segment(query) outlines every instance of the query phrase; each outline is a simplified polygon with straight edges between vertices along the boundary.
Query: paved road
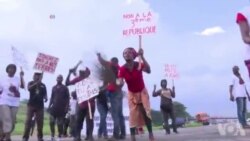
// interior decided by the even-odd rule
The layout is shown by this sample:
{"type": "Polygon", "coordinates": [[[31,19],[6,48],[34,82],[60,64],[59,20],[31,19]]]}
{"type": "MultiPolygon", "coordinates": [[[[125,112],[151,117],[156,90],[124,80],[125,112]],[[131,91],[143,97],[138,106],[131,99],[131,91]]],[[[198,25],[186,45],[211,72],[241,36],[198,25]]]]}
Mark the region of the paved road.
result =
{"type": "MultiPolygon", "coordinates": [[[[156,141],[250,141],[250,129],[246,130],[243,130],[235,128],[231,128],[230,126],[221,128],[218,128],[218,126],[202,126],[204,127],[184,128],[180,128],[179,130],[180,134],[174,134],[166,135],[163,130],[161,131],[156,131],[154,132],[156,141]]],[[[137,136],[137,141],[147,141],[148,139],[148,134],[143,134],[145,135],[141,135],[137,136]]],[[[19,136],[15,136],[12,141],[21,141],[21,137],[19,136]]],[[[61,141],[72,141],[72,138],[65,138],[61,141]]],[[[37,141],[35,137],[32,137],[30,141],[37,141]]],[[[45,137],[45,141],[49,141],[49,137],[45,137]]],[[[106,140],[99,139],[94,140],[97,141],[104,141],[106,140]]],[[[129,137],[128,136],[126,140],[123,141],[130,141],[129,137]]]]}

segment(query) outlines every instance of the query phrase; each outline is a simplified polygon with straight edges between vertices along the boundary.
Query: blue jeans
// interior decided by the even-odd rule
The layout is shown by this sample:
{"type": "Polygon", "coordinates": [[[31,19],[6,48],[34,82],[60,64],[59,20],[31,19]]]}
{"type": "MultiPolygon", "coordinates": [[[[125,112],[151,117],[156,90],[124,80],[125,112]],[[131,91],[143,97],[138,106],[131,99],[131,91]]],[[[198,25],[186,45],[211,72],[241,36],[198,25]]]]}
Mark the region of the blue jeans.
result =
{"type": "Polygon", "coordinates": [[[125,119],[123,113],[123,96],[122,92],[119,92],[118,95],[118,102],[119,100],[118,105],[118,116],[120,123],[120,136],[121,136],[125,137],[126,135],[126,134],[125,119]]]}
{"type": "Polygon", "coordinates": [[[105,104],[101,102],[100,103],[98,99],[97,101],[97,108],[99,112],[100,116],[100,123],[98,131],[98,136],[102,136],[102,134],[105,138],[107,135],[107,127],[106,120],[108,111],[108,107],[107,104],[105,104]]]}
{"type": "Polygon", "coordinates": [[[247,112],[246,107],[246,97],[237,97],[236,99],[237,109],[238,119],[241,124],[242,126],[243,124],[243,126],[247,124],[246,119],[246,110],[247,112]]]}
{"type": "Polygon", "coordinates": [[[113,137],[117,139],[119,138],[120,128],[119,109],[120,111],[119,104],[120,101],[119,100],[118,93],[112,92],[107,91],[108,102],[109,101],[111,105],[111,106],[110,110],[113,121],[114,126],[113,129],[113,137]]]}

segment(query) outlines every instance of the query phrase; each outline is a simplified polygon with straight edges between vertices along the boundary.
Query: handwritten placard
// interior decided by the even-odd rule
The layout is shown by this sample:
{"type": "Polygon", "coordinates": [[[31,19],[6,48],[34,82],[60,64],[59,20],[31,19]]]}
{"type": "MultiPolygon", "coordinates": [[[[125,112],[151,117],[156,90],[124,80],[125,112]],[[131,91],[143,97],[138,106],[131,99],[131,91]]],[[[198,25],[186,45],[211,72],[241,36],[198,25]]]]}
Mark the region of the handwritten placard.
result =
{"type": "Polygon", "coordinates": [[[76,89],[77,99],[78,103],[81,103],[88,100],[93,97],[97,96],[99,93],[99,86],[98,82],[90,78],[86,78],[88,79],[85,79],[77,83],[76,84],[76,89]]]}
{"type": "Polygon", "coordinates": [[[172,64],[166,64],[164,69],[165,71],[165,76],[168,78],[175,79],[179,78],[179,73],[178,73],[176,65],[172,64]]]}
{"type": "Polygon", "coordinates": [[[125,22],[125,27],[122,32],[123,36],[140,35],[156,33],[156,24],[155,26],[153,17],[154,18],[151,11],[147,11],[149,12],[133,13],[131,13],[123,14],[123,19],[125,22]]]}
{"type": "Polygon", "coordinates": [[[41,53],[39,53],[37,57],[35,62],[34,69],[40,70],[44,72],[54,73],[59,60],[58,58],[53,56],[41,53]]]}

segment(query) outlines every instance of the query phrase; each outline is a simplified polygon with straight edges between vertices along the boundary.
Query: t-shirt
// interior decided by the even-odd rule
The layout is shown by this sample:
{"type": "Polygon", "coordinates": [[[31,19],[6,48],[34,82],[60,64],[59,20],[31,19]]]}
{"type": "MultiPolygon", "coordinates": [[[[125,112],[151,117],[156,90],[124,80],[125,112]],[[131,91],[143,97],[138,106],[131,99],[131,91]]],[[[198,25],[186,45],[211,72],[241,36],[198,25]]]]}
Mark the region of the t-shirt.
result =
{"type": "MultiPolygon", "coordinates": [[[[236,17],[236,21],[238,24],[243,21],[247,22],[250,28],[250,22],[248,22],[250,17],[250,7],[246,7],[244,8],[238,12],[236,17]]],[[[249,44],[245,44],[245,60],[249,60],[250,58],[250,46],[249,44]]]]}
{"type": "Polygon", "coordinates": [[[109,69],[110,72],[107,72],[110,74],[106,74],[111,76],[111,77],[109,81],[107,86],[107,90],[111,92],[115,92],[118,88],[116,84],[116,81],[119,69],[120,68],[119,65],[112,65],[111,61],[110,63],[109,61],[109,65],[110,69],[109,67],[110,71],[109,69]]]}
{"type": "Polygon", "coordinates": [[[134,66],[131,72],[127,67],[126,64],[121,67],[120,67],[118,75],[119,78],[124,78],[127,84],[128,89],[129,91],[134,93],[139,92],[141,92],[145,87],[144,81],[143,78],[143,72],[142,72],[144,65],[142,64],[140,69],[138,69],[139,63],[137,62],[135,62],[134,66]]]}
{"type": "Polygon", "coordinates": [[[56,115],[61,116],[65,116],[65,115],[67,111],[66,112],[66,107],[68,107],[69,101],[69,92],[68,88],[64,85],[55,85],[52,89],[51,101],[52,103],[51,112],[56,115]]]}
{"type": "Polygon", "coordinates": [[[37,108],[44,108],[44,98],[47,94],[47,90],[45,84],[42,83],[38,84],[33,84],[37,82],[32,81],[30,83],[29,81],[29,86],[33,86],[32,85],[34,86],[29,89],[29,93],[30,97],[29,96],[28,106],[31,106],[37,108]]]}
{"type": "Polygon", "coordinates": [[[232,81],[231,84],[233,87],[233,95],[235,98],[240,97],[244,97],[248,96],[246,94],[246,89],[245,84],[244,82],[240,82],[240,80],[237,76],[233,75],[232,77],[232,81]]]}
{"type": "Polygon", "coordinates": [[[18,107],[20,103],[20,93],[15,93],[11,92],[9,88],[11,87],[9,86],[13,86],[15,87],[17,91],[19,91],[20,83],[21,85],[20,80],[20,78],[16,76],[11,77],[7,76],[4,76],[0,78],[1,79],[0,82],[0,88],[2,89],[2,93],[0,95],[0,105],[6,105],[11,106],[18,107]]]}
{"type": "Polygon", "coordinates": [[[70,115],[75,115],[76,113],[77,100],[73,99],[71,99],[70,102],[70,115]]]}
{"type": "Polygon", "coordinates": [[[161,101],[161,105],[167,105],[172,104],[172,99],[171,90],[169,89],[161,89],[160,91],[161,101]]]}

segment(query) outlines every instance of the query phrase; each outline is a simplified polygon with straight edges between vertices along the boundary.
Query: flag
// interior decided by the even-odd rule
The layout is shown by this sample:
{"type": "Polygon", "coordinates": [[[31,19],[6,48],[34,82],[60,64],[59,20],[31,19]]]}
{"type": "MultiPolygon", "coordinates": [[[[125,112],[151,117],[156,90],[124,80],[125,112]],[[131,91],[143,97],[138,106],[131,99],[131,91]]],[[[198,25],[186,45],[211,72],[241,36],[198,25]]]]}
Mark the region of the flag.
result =
{"type": "Polygon", "coordinates": [[[12,58],[15,65],[17,65],[17,66],[22,68],[28,70],[29,66],[28,68],[28,62],[26,58],[23,53],[18,50],[13,46],[11,46],[12,58]]]}

